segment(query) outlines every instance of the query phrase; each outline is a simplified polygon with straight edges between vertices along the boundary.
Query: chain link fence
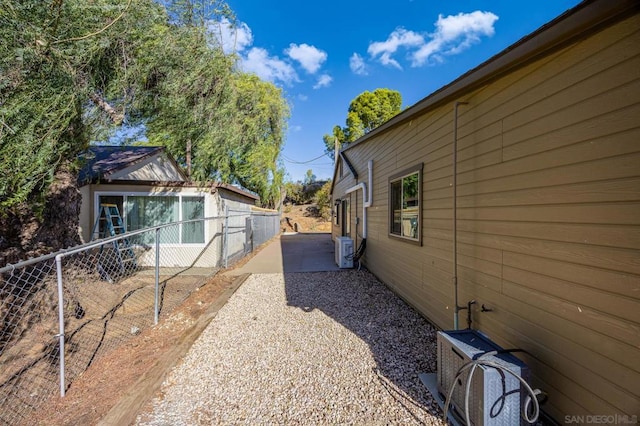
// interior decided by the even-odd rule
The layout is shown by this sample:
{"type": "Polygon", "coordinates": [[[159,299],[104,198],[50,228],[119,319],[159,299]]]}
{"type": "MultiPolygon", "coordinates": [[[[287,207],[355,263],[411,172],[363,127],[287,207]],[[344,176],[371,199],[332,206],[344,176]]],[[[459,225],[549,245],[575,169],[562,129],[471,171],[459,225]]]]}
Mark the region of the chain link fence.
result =
{"type": "Polygon", "coordinates": [[[57,395],[63,396],[75,379],[92,365],[94,361],[158,322],[159,318],[167,315],[220,269],[231,265],[277,234],[279,230],[279,213],[227,210],[225,216],[174,223],[120,235],[5,267],[0,269],[0,424],[19,424],[48,399],[57,395]]]}

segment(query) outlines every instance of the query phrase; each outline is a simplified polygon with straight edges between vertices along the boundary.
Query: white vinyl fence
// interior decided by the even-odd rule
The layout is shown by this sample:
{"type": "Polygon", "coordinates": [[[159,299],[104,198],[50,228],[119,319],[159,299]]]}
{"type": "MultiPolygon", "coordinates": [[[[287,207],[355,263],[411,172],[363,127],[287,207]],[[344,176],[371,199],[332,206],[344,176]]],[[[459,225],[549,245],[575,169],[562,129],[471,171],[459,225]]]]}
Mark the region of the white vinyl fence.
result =
{"type": "Polygon", "coordinates": [[[229,266],[279,233],[279,213],[227,210],[225,216],[172,223],[104,239],[49,255],[0,268],[0,424],[28,423],[30,414],[52,397],[63,396],[72,382],[96,360],[138,334],[143,329],[157,324],[161,315],[166,315],[219,270],[229,266]]]}

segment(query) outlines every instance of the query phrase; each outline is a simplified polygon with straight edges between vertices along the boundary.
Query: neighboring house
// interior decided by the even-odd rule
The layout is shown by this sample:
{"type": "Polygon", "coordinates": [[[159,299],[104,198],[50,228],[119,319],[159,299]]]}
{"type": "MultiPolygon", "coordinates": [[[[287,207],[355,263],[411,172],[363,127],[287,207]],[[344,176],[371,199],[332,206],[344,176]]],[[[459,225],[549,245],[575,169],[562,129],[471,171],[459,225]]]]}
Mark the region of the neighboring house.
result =
{"type": "Polygon", "coordinates": [[[480,330],[503,347],[524,349],[531,354],[522,356],[532,370],[534,384],[550,394],[544,410],[559,422],[575,422],[579,415],[640,415],[640,18],[638,1],[587,0],[427,97],[341,151],[337,159],[332,188],[334,207],[333,237],[351,236],[357,248],[366,236],[366,250],[362,260],[367,268],[441,329],[466,328],[466,310],[456,314],[455,276],[459,307],[472,300],[472,327],[480,330]]]}
{"type": "MultiPolygon", "coordinates": [[[[190,181],[173,159],[162,147],[138,146],[92,146],[81,157],[84,163],[78,179],[82,200],[80,216],[81,237],[86,242],[93,238],[91,233],[100,212],[100,203],[117,204],[128,232],[163,224],[185,220],[206,218],[225,215],[225,208],[248,211],[259,200],[258,196],[230,185],[215,183],[198,184],[190,181]]],[[[220,224],[207,221],[202,223],[180,226],[177,232],[163,238],[162,243],[174,245],[182,251],[191,246],[196,253],[214,237],[220,224]]]]}

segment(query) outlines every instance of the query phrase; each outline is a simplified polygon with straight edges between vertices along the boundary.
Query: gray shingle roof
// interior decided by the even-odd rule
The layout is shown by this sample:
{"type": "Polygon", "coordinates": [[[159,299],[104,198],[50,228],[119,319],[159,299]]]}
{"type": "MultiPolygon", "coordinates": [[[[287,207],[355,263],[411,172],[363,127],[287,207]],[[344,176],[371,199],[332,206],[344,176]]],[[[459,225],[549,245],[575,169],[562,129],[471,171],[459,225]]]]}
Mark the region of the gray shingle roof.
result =
{"type": "Polygon", "coordinates": [[[80,154],[80,159],[83,163],[83,167],[79,173],[78,180],[79,185],[83,185],[105,177],[114,172],[120,170],[157,153],[164,151],[164,147],[160,146],[91,146],[88,150],[80,154]]]}

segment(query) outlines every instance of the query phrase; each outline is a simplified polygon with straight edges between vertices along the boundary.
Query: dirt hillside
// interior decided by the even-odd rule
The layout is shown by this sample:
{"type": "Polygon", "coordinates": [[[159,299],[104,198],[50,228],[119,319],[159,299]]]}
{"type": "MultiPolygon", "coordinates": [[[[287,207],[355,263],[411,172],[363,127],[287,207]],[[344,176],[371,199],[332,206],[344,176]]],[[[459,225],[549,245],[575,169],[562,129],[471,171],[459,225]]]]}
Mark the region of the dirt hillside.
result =
{"type": "Polygon", "coordinates": [[[287,232],[291,232],[295,231],[295,224],[297,224],[298,232],[331,232],[331,220],[327,220],[316,215],[317,207],[313,204],[308,204],[306,205],[288,205],[283,208],[282,217],[283,229],[287,232]]]}

